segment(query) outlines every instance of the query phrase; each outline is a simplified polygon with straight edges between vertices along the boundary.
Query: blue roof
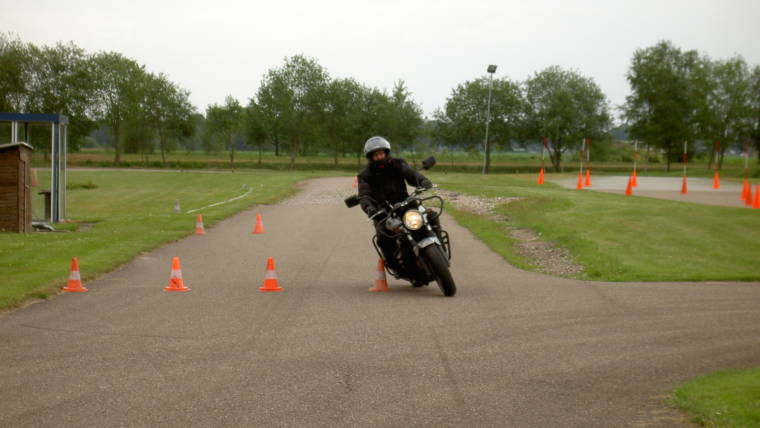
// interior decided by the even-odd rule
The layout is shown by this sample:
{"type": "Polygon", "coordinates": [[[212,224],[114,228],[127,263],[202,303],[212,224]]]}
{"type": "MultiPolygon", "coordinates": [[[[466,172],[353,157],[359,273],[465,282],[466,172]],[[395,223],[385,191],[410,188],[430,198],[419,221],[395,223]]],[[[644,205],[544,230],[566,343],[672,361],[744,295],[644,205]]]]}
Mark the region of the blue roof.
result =
{"type": "Polygon", "coordinates": [[[13,121],[24,122],[44,122],[51,123],[68,124],[68,116],[57,114],[33,114],[11,113],[0,112],[0,122],[9,122],[13,121]]]}

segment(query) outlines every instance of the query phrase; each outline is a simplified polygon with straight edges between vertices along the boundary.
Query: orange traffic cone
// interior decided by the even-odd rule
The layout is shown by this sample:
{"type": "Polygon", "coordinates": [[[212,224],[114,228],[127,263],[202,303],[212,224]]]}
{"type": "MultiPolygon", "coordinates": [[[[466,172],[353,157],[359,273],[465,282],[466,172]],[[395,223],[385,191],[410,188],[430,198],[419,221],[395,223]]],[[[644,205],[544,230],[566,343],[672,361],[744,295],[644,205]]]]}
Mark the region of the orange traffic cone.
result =
{"type": "Polygon", "coordinates": [[[579,172],[578,177],[576,189],[578,190],[582,190],[583,188],[583,176],[582,172],[579,172]]]}
{"type": "Polygon", "coordinates": [[[180,261],[179,257],[173,257],[172,262],[170,277],[168,286],[164,288],[164,291],[186,292],[191,290],[184,285],[181,270],[180,261]]]}
{"type": "Polygon", "coordinates": [[[748,178],[745,178],[743,184],[741,196],[740,195],[740,200],[747,202],[748,200],[748,194],[751,193],[751,188],[747,179],[748,178]]]}
{"type": "Polygon", "coordinates": [[[587,168],[586,172],[585,181],[585,186],[587,187],[591,186],[590,169],[587,168]]]}
{"type": "Polygon", "coordinates": [[[538,185],[544,184],[544,168],[541,168],[539,174],[537,182],[538,185]]]}
{"type": "Polygon", "coordinates": [[[682,185],[681,194],[688,194],[687,181],[686,175],[685,177],[684,175],[682,185]]]}
{"type": "Polygon", "coordinates": [[[719,173],[716,169],[714,176],[714,180],[713,187],[715,189],[719,189],[720,187],[720,182],[719,173]]]}
{"type": "Polygon", "coordinates": [[[753,209],[760,209],[760,185],[756,185],[755,192],[754,200],[752,206],[753,209]]]}
{"type": "Polygon", "coordinates": [[[264,292],[279,292],[284,290],[279,286],[274,264],[273,258],[269,257],[267,261],[267,269],[264,281],[263,282],[263,286],[259,288],[259,291],[264,292]]]}
{"type": "Polygon", "coordinates": [[[195,231],[196,236],[197,235],[204,235],[205,233],[204,225],[203,224],[202,215],[198,214],[200,215],[197,215],[195,231]]]}
{"type": "Polygon", "coordinates": [[[637,173],[635,169],[634,169],[632,177],[632,187],[634,188],[638,186],[637,179],[637,173]]]}
{"type": "Polygon", "coordinates": [[[751,185],[747,185],[747,191],[745,201],[745,206],[749,207],[753,207],[753,202],[752,189],[751,185]]]}
{"type": "Polygon", "coordinates": [[[359,187],[358,186],[358,180],[357,176],[354,176],[353,181],[352,187],[355,188],[359,187]]]}
{"type": "Polygon", "coordinates": [[[391,290],[388,287],[385,272],[385,265],[383,260],[379,258],[377,265],[377,275],[373,287],[368,290],[374,292],[386,292],[391,290]]]}
{"type": "Polygon", "coordinates": [[[631,196],[632,194],[632,179],[630,175],[629,178],[625,192],[626,197],[627,196],[631,196]]]}
{"type": "Polygon", "coordinates": [[[72,258],[70,273],[67,283],[67,286],[63,288],[63,291],[68,292],[85,292],[89,290],[82,285],[80,274],[77,258],[72,258]]]}
{"type": "Polygon", "coordinates": [[[265,234],[264,229],[262,221],[262,218],[260,214],[256,214],[256,221],[254,229],[252,233],[253,234],[265,234]]]}

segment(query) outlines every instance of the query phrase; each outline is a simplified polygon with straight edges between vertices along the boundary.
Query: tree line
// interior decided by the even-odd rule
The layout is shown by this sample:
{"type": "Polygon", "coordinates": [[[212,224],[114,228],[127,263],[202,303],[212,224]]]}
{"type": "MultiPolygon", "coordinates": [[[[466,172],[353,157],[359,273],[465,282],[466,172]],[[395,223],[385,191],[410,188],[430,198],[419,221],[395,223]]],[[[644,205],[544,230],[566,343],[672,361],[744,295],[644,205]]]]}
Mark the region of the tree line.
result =
{"type": "MultiPolygon", "coordinates": [[[[236,150],[249,149],[267,151],[289,158],[292,167],[299,156],[329,153],[337,165],[339,158],[354,156],[361,162],[363,142],[371,135],[385,135],[397,150],[416,150],[420,147],[481,151],[486,147],[485,167],[488,171],[492,149],[544,144],[555,169],[560,170],[563,154],[581,149],[585,141],[603,145],[611,141],[612,115],[608,99],[592,78],[553,65],[520,82],[504,77],[483,76],[457,85],[431,119],[426,118],[403,80],[398,80],[390,91],[367,86],[351,78],[333,78],[317,60],[300,55],[286,58],[280,66],[268,69],[246,103],[227,95],[223,102],[209,105],[201,115],[189,101],[189,93],[163,75],[150,72],[133,60],[112,52],[86,53],[72,43],[40,48],[0,33],[0,111],[59,113],[69,116],[72,150],[96,127],[107,128],[117,164],[122,152],[161,153],[162,157],[181,146],[199,145],[208,152],[227,151],[233,168],[236,150]],[[487,113],[490,109],[488,145],[483,138],[487,113]]],[[[741,57],[715,61],[694,51],[684,51],[665,41],[635,52],[627,76],[632,90],[623,106],[618,106],[629,128],[629,136],[665,152],[669,163],[678,158],[678,148],[684,141],[716,143],[710,161],[720,166],[726,150],[752,141],[760,153],[760,67],[751,68],[741,57]]]]}
{"type": "Polygon", "coordinates": [[[292,167],[298,156],[328,152],[337,164],[340,157],[353,156],[362,157],[363,142],[371,135],[385,135],[399,149],[410,148],[421,134],[423,120],[421,107],[415,102],[403,81],[397,81],[391,93],[364,85],[351,78],[331,78],[328,72],[315,60],[299,54],[285,59],[282,66],[270,69],[265,73],[257,90],[245,106],[229,95],[222,104],[211,104],[206,111],[206,126],[208,133],[204,143],[208,149],[224,147],[229,151],[231,164],[233,164],[237,136],[243,136],[246,143],[259,151],[259,162],[264,148],[273,149],[276,155],[288,155],[292,167]]]}
{"type": "Polygon", "coordinates": [[[661,41],[654,46],[637,50],[634,54],[627,78],[631,87],[631,94],[627,97],[623,110],[624,117],[630,125],[630,135],[661,149],[666,153],[669,167],[671,161],[680,158],[684,142],[691,144],[699,140],[714,148],[710,150],[710,165],[716,163],[720,168],[726,150],[731,147],[742,149],[744,145],[754,144],[760,161],[760,66],[750,67],[740,55],[727,59],[714,60],[693,50],[683,50],[666,41],[661,41]]]}
{"type": "Polygon", "coordinates": [[[115,154],[114,162],[118,164],[123,150],[134,152],[151,152],[158,150],[164,160],[167,152],[174,150],[178,139],[192,135],[194,128],[193,116],[196,112],[189,100],[189,92],[181,88],[162,73],[151,73],[135,61],[118,53],[108,52],[87,53],[72,43],[40,47],[0,33],[0,111],[27,113],[54,113],[69,116],[69,150],[77,151],[86,137],[99,125],[105,125],[109,131],[115,154]]]}

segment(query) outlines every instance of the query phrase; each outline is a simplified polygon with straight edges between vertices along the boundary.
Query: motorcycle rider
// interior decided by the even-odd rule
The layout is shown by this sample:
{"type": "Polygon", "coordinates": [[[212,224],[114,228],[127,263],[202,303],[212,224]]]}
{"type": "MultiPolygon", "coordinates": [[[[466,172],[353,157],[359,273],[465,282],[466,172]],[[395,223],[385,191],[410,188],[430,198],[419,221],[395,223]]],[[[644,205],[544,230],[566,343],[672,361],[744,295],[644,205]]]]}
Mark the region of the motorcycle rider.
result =
{"type": "MultiPolygon", "coordinates": [[[[367,140],[364,146],[364,153],[368,160],[368,165],[358,175],[358,194],[362,210],[370,217],[376,214],[381,204],[387,201],[392,204],[405,200],[409,195],[407,191],[407,184],[428,189],[432,187],[432,182],[410,166],[403,159],[391,157],[391,146],[387,139],[380,136],[374,136],[367,140]]],[[[372,219],[375,223],[377,241],[389,268],[398,273],[401,267],[394,256],[397,247],[396,241],[385,228],[384,223],[385,217],[381,216],[372,219]]]]}

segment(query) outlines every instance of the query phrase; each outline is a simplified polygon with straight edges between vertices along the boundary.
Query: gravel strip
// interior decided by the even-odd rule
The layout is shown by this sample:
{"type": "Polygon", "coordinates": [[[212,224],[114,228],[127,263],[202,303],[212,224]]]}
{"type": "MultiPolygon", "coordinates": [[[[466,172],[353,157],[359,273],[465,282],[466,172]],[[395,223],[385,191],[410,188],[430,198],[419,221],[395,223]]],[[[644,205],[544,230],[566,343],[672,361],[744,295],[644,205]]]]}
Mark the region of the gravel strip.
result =
{"type": "MultiPolygon", "coordinates": [[[[517,242],[518,253],[536,267],[536,271],[552,275],[565,276],[575,276],[583,271],[583,267],[575,263],[569,251],[550,242],[540,240],[540,236],[535,231],[507,226],[509,236],[517,242]]],[[[508,203],[521,199],[517,197],[506,197],[486,198],[468,195],[441,189],[436,192],[458,209],[485,216],[494,221],[501,223],[509,222],[507,217],[493,212],[497,205],[508,203]]]]}

